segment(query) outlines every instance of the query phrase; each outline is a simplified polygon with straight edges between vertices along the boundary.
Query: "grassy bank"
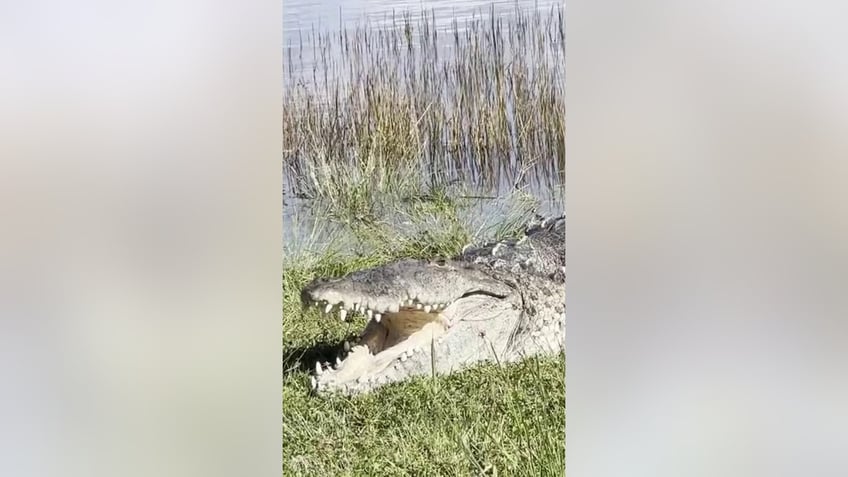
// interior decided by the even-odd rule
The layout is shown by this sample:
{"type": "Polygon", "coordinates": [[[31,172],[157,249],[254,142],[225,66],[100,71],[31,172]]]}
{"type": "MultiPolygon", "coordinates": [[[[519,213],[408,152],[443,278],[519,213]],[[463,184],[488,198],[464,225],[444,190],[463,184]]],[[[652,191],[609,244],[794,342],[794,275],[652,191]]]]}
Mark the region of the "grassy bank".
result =
{"type": "MultiPolygon", "coordinates": [[[[284,353],[283,418],[283,455],[284,475],[491,475],[530,476],[561,475],[564,468],[564,430],[565,414],[563,357],[530,360],[513,366],[486,365],[442,378],[422,378],[385,387],[373,394],[350,398],[338,396],[317,398],[308,394],[308,371],[317,359],[326,360],[334,356],[341,342],[361,331],[365,323],[362,317],[348,323],[323,317],[314,310],[302,311],[298,297],[301,287],[317,276],[335,276],[402,257],[451,256],[472,234],[459,227],[440,241],[412,237],[400,242],[388,241],[367,257],[336,258],[332,256],[312,257],[307,266],[289,266],[284,273],[283,349],[284,353]]],[[[517,227],[503,229],[503,234],[515,234],[517,227]]]]}
{"type": "Polygon", "coordinates": [[[519,189],[534,179],[546,187],[560,187],[564,182],[565,146],[564,16],[561,7],[546,12],[517,10],[508,14],[481,11],[475,19],[439,29],[433,14],[418,16],[400,15],[381,25],[366,24],[334,32],[313,30],[287,40],[284,59],[283,143],[286,180],[293,193],[334,204],[334,209],[355,215],[379,215],[374,209],[386,198],[403,198],[438,195],[456,184],[488,188],[508,184],[519,189]]]}

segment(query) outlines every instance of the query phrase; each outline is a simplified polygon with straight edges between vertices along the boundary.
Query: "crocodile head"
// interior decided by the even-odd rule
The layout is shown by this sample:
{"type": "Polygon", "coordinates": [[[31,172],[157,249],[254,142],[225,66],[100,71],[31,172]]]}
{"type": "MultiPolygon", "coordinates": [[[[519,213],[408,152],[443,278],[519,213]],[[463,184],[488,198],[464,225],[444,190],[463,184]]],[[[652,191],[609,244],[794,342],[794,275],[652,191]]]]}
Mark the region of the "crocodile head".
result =
{"type": "Polygon", "coordinates": [[[480,361],[482,356],[502,353],[521,314],[521,297],[515,286],[491,271],[464,262],[403,260],[383,266],[358,271],[341,278],[316,280],[302,290],[301,297],[304,306],[316,306],[329,315],[337,314],[344,320],[353,313],[365,314],[368,321],[357,342],[352,344],[346,342],[334,366],[323,367],[317,362],[311,388],[318,392],[343,392],[349,394],[366,391],[383,384],[433,372],[449,372],[471,362],[480,361]]]}

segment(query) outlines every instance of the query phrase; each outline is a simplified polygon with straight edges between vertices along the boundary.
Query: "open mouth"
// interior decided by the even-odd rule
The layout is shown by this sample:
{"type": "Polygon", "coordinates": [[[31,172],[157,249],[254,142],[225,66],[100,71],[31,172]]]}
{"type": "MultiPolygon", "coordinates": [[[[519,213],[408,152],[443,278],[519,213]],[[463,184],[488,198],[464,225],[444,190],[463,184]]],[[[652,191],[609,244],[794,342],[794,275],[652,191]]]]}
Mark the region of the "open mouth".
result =
{"type": "Polygon", "coordinates": [[[446,312],[451,307],[451,303],[426,303],[413,299],[407,299],[402,302],[387,306],[371,305],[365,300],[348,304],[343,302],[332,303],[325,300],[309,300],[305,304],[317,307],[329,316],[337,315],[344,321],[354,313],[360,313],[369,319],[362,333],[354,343],[345,342],[344,347],[333,363],[316,363],[315,374],[312,378],[312,386],[316,391],[323,381],[332,381],[337,384],[352,382],[362,383],[370,380],[392,364],[402,363],[424,349],[428,349],[435,342],[440,342],[443,334],[453,325],[446,312]]]}
{"type": "Polygon", "coordinates": [[[356,392],[409,377],[437,367],[438,356],[451,356],[451,361],[459,361],[463,353],[475,353],[468,346],[467,333],[456,333],[470,326],[480,326],[476,321],[511,316],[512,302],[503,299],[513,295],[513,288],[474,267],[454,262],[429,262],[414,260],[404,260],[377,267],[357,271],[340,278],[314,280],[301,291],[301,300],[304,306],[313,306],[328,314],[345,320],[355,312],[369,319],[358,339],[345,343],[338,356],[329,363],[316,363],[311,388],[316,391],[338,390],[356,392]]]}

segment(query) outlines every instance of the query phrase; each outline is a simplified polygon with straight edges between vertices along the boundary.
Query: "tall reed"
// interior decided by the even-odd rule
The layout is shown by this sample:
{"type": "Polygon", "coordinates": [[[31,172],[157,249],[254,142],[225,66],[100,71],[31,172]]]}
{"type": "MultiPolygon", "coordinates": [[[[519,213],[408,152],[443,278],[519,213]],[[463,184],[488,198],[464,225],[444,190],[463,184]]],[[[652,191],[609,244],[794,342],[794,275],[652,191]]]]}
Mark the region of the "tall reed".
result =
{"type": "Polygon", "coordinates": [[[312,30],[287,41],[284,62],[283,138],[285,179],[292,193],[328,200],[352,209],[367,209],[377,196],[416,196],[459,183],[490,189],[506,185],[520,187],[528,180],[536,180],[542,187],[560,187],[564,182],[565,148],[565,108],[564,11],[557,5],[547,12],[516,9],[504,15],[492,9],[463,22],[455,21],[439,29],[433,11],[413,18],[409,13],[391,17],[384,25],[362,24],[333,32],[312,30]]]}

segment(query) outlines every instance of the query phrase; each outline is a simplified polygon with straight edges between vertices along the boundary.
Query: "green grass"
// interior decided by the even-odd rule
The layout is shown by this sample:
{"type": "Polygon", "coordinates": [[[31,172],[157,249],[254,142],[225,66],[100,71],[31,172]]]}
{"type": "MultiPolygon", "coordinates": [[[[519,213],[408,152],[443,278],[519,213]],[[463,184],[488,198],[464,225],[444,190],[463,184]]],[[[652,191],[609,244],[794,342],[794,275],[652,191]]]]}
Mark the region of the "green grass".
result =
{"type": "MultiPolygon", "coordinates": [[[[283,475],[398,475],[421,476],[451,475],[558,476],[564,473],[565,373],[564,356],[530,360],[511,366],[487,364],[445,377],[416,379],[383,387],[375,393],[351,398],[342,396],[318,397],[309,395],[308,371],[316,360],[331,358],[341,341],[356,335],[365,326],[362,317],[347,323],[322,316],[313,309],[304,312],[299,302],[299,289],[317,276],[338,276],[354,270],[387,262],[400,257],[453,256],[472,235],[458,224],[438,237],[409,237],[396,241],[391,236],[383,236],[374,253],[366,257],[343,257],[330,254],[298,260],[296,265],[286,267],[283,275],[284,293],[283,339],[284,361],[283,401],[283,475]]],[[[517,229],[513,223],[499,230],[499,235],[513,235],[517,229]]]]}

